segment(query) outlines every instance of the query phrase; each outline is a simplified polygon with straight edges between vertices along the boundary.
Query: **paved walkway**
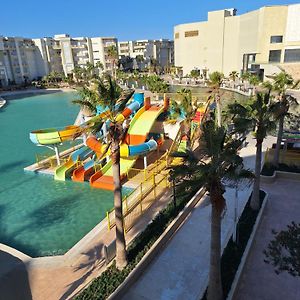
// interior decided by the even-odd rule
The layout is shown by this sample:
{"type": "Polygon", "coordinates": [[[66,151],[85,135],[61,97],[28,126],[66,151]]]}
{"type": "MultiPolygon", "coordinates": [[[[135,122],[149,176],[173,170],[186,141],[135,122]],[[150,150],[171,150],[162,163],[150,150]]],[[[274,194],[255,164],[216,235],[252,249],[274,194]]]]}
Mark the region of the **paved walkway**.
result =
{"type": "Polygon", "coordinates": [[[272,229],[279,231],[286,228],[292,221],[299,222],[300,210],[300,182],[286,179],[278,179],[274,184],[264,184],[263,189],[269,193],[269,200],[256,236],[254,245],[251,251],[242,276],[240,285],[236,295],[235,300],[251,300],[255,299],[268,300],[280,300],[285,299],[292,300],[296,300],[300,299],[300,279],[293,277],[286,272],[276,275],[272,266],[264,263],[264,257],[263,250],[266,249],[269,242],[273,238],[272,229]]]}
{"type": "MultiPolygon", "coordinates": [[[[152,299],[161,300],[190,300],[199,299],[206,289],[208,283],[210,236],[210,218],[211,210],[206,199],[197,205],[192,213],[163,251],[149,267],[140,279],[129,289],[127,294],[122,298],[125,300],[148,300],[152,299]]],[[[227,210],[222,222],[222,246],[225,246],[233,231],[234,225],[235,190],[228,188],[225,195],[227,202],[227,210]]],[[[250,137],[248,146],[241,150],[241,156],[243,156],[246,167],[253,169],[255,162],[255,141],[250,137]]],[[[252,188],[248,187],[238,192],[238,210],[240,214],[250,195],[252,188]]],[[[264,150],[269,147],[274,139],[269,139],[264,145],[264,150]]]]}

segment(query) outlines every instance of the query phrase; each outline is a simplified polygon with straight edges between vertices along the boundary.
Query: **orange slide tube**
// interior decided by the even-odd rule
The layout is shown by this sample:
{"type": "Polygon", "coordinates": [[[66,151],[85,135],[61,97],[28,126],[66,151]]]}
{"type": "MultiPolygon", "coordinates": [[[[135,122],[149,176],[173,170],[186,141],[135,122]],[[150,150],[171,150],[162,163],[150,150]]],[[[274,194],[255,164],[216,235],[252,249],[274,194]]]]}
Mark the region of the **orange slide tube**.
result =
{"type": "Polygon", "coordinates": [[[103,145],[98,141],[96,137],[92,136],[90,137],[86,140],[86,142],[87,146],[91,149],[96,153],[97,157],[100,157],[102,154],[102,149],[103,145]]]}

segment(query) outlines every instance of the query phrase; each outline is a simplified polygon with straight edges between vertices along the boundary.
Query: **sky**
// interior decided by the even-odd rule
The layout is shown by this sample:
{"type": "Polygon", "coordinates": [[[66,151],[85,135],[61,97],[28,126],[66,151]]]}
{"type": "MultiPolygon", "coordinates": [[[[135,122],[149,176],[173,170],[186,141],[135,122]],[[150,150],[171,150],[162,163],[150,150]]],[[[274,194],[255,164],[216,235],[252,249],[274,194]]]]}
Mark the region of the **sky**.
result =
{"type": "Polygon", "coordinates": [[[16,36],[34,38],[54,36],[54,34],[68,33],[73,37],[77,37],[86,36],[90,37],[103,36],[115,36],[121,41],[139,39],[146,39],[173,38],[173,27],[178,24],[185,23],[202,21],[207,20],[207,11],[218,10],[228,8],[237,8],[239,14],[257,9],[262,6],[270,5],[291,4],[300,3],[300,0],[293,1],[289,0],[216,0],[126,0],[52,0],[48,1],[40,0],[12,0],[10,1],[1,1],[0,10],[0,35],[7,36],[16,36]]]}

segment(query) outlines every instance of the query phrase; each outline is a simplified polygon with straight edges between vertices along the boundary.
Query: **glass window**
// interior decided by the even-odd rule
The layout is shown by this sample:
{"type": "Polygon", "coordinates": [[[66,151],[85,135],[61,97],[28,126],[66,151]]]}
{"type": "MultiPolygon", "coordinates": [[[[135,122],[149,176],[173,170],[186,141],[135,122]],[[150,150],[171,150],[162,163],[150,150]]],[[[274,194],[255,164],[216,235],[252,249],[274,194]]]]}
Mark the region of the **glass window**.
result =
{"type": "Polygon", "coordinates": [[[284,62],[300,62],[300,49],[286,49],[285,52],[284,58],[284,62]]]}
{"type": "Polygon", "coordinates": [[[185,37],[191,37],[198,36],[199,35],[199,31],[197,30],[193,30],[195,31],[186,31],[185,33],[185,37]]]}
{"type": "Polygon", "coordinates": [[[269,62],[280,62],[281,54],[281,50],[270,50],[269,53],[269,62]]]}
{"type": "Polygon", "coordinates": [[[282,43],[283,39],[283,36],[279,35],[277,36],[271,36],[270,41],[272,43],[282,43]]]}

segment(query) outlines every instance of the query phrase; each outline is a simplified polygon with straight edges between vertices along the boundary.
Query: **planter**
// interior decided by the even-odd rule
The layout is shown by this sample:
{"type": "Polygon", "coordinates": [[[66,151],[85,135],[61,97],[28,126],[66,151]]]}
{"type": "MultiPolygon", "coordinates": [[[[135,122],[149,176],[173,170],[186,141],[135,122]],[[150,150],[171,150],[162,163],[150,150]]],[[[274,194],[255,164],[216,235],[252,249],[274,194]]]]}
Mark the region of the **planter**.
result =
{"type": "Polygon", "coordinates": [[[264,212],[268,199],[268,194],[266,193],[261,206],[260,210],[258,214],[250,236],[246,247],[244,250],[238,269],[236,272],[234,279],[232,283],[231,288],[228,294],[227,299],[227,300],[231,300],[234,299],[235,293],[238,287],[240,280],[242,274],[251,250],[257,231],[262,219],[262,216],[264,212]]]}
{"type": "Polygon", "coordinates": [[[277,178],[281,178],[295,180],[300,180],[300,173],[295,173],[280,171],[274,171],[273,175],[272,176],[268,176],[262,175],[260,176],[261,180],[261,183],[270,184],[274,183],[275,182],[277,178]]]}
{"type": "Polygon", "coordinates": [[[192,198],[187,204],[183,210],[179,214],[171,223],[160,237],[156,241],[145,255],[123,282],[107,299],[111,300],[115,300],[120,299],[124,296],[130,287],[137,281],[140,276],[151,262],[163,248],[182,223],[183,223],[194,207],[203,197],[205,193],[205,189],[201,188],[192,198]]]}

